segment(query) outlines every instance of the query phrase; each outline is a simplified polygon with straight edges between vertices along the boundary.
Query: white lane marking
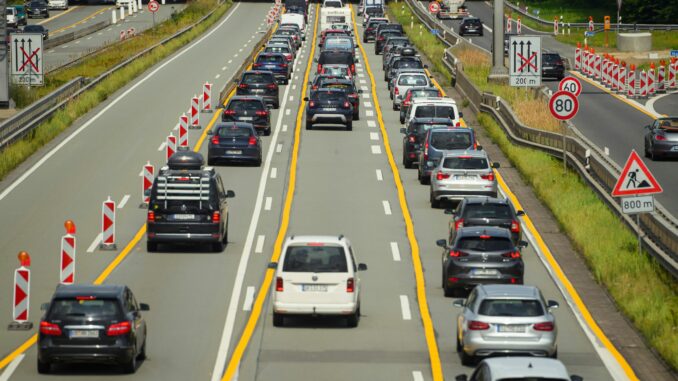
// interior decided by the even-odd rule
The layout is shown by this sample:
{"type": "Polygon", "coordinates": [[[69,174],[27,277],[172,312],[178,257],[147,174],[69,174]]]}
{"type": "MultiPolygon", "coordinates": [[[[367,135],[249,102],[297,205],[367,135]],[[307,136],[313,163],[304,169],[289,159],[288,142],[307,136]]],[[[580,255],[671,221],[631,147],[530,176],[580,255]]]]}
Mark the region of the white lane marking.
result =
{"type": "Polygon", "coordinates": [[[368,91],[368,87],[363,85],[362,87],[361,85],[361,90],[366,91],[368,91]]]}
{"type": "Polygon", "coordinates": [[[292,85],[292,90],[296,90],[296,84],[294,85],[292,85]]]}
{"type": "Polygon", "coordinates": [[[394,261],[401,261],[401,258],[399,250],[398,243],[396,242],[390,242],[390,244],[392,255],[394,261]]]}
{"type": "Polygon", "coordinates": [[[424,381],[424,379],[423,375],[421,371],[412,371],[413,381],[424,381]]]}
{"type": "Polygon", "coordinates": [[[89,40],[93,37],[91,36],[86,39],[89,40]]]}
{"type": "Polygon", "coordinates": [[[180,126],[180,125],[178,122],[173,129],[174,130],[178,130],[180,126]]]}
{"type": "Polygon", "coordinates": [[[120,209],[124,208],[124,207],[128,201],[130,197],[130,195],[129,194],[125,194],[121,200],[118,204],[117,208],[120,209]]]}
{"type": "Polygon", "coordinates": [[[78,44],[82,41],[78,40],[74,42],[76,43],[74,44],[78,44]]]}
{"type": "Polygon", "coordinates": [[[277,167],[276,169],[275,167],[271,169],[271,171],[270,178],[273,179],[277,178],[277,167]]]}
{"type": "Polygon", "coordinates": [[[378,181],[383,181],[383,175],[381,170],[380,169],[376,169],[376,177],[378,181]]]}
{"type": "Polygon", "coordinates": [[[371,152],[374,154],[381,154],[381,146],[379,145],[372,145],[371,148],[371,152]]]}
{"type": "Polygon", "coordinates": [[[370,110],[366,110],[365,112],[366,116],[370,117],[373,116],[374,116],[374,111],[370,110]]]}
{"type": "Polygon", "coordinates": [[[282,150],[283,146],[280,142],[279,144],[277,144],[276,148],[275,152],[276,150],[276,153],[280,153],[282,150]]]}
{"type": "Polygon", "coordinates": [[[370,139],[376,141],[380,140],[379,139],[379,134],[376,132],[370,132],[370,139]]]}
{"type": "Polygon", "coordinates": [[[297,80],[299,79],[299,76],[297,75],[295,75],[294,79],[297,80]]]}
{"type": "Polygon", "coordinates": [[[88,253],[92,253],[97,248],[98,244],[102,241],[103,236],[104,235],[100,232],[95,238],[93,242],[90,245],[87,250],[88,253]]]}
{"type": "Polygon", "coordinates": [[[482,24],[484,29],[485,29],[489,32],[492,33],[493,31],[493,29],[484,24],[482,24]]]}
{"type": "Polygon", "coordinates": [[[372,120],[368,120],[367,122],[367,126],[370,127],[376,127],[376,121],[372,120]]]}
{"type": "Polygon", "coordinates": [[[223,66],[222,69],[222,71],[225,71],[227,68],[227,66],[223,66]]]}
{"type": "Polygon", "coordinates": [[[234,56],[234,57],[238,57],[239,53],[235,53],[234,56]]]}
{"type": "Polygon", "coordinates": [[[382,201],[383,208],[386,215],[392,215],[391,207],[389,202],[387,200],[383,200],[385,201],[382,201]]]}
{"type": "Polygon", "coordinates": [[[254,300],[255,291],[255,287],[251,286],[247,286],[246,293],[243,304],[243,311],[251,311],[254,300]]]}
{"type": "Polygon", "coordinates": [[[367,93],[365,93],[362,95],[363,99],[369,99],[370,97],[371,96],[367,93]]]}
{"type": "Polygon", "coordinates": [[[291,111],[290,109],[286,109],[285,111],[285,115],[287,116],[290,115],[291,111]]]}
{"type": "Polygon", "coordinates": [[[372,108],[373,107],[371,102],[365,101],[364,104],[364,106],[368,108],[372,108]]]}
{"type": "MultiPolygon", "coordinates": [[[[96,34],[100,36],[104,33],[100,32],[98,33],[96,34]]],[[[109,30],[110,30],[110,29],[109,28],[109,30]]]]}
{"type": "Polygon", "coordinates": [[[668,92],[662,95],[655,97],[652,98],[647,101],[645,106],[641,105],[643,104],[638,104],[640,107],[653,114],[654,114],[655,118],[661,117],[662,114],[658,113],[654,108],[654,103],[659,100],[667,96],[678,93],[674,91],[671,92],[668,92]]]}
{"type": "Polygon", "coordinates": [[[68,45],[64,45],[60,48],[64,48],[62,49],[68,48],[68,45]]]}
{"type": "Polygon", "coordinates": [[[405,295],[400,295],[400,299],[401,311],[403,320],[411,320],[411,313],[410,309],[409,300],[407,296],[405,295]]]}
{"type": "Polygon", "coordinates": [[[293,96],[289,96],[289,100],[290,102],[293,101],[294,96],[293,98],[293,96]]]}
{"type": "Polygon", "coordinates": [[[187,53],[194,47],[219,30],[236,12],[241,3],[239,1],[230,13],[214,28],[187,48],[182,50],[178,53],[163,63],[114,99],[96,114],[75,131],[69,135],[59,144],[46,154],[1,193],[0,194],[0,200],[3,199],[53,156],[62,148],[101,117],[105,113],[122,100],[127,98],[128,94],[144,83],[150,78],[180,57],[187,53]]]}
{"type": "Polygon", "coordinates": [[[226,63],[230,64],[234,61],[231,59],[226,63]]]}
{"type": "Polygon", "coordinates": [[[243,50],[243,48],[241,48],[240,47],[239,52],[242,52],[243,50]]]}
{"type": "Polygon", "coordinates": [[[257,237],[257,241],[255,247],[255,253],[262,253],[263,251],[263,246],[265,241],[265,237],[264,235],[260,235],[257,237]]]}
{"type": "Polygon", "coordinates": [[[215,76],[215,80],[216,79],[220,78],[221,74],[216,74],[215,76]]]}
{"type": "Polygon", "coordinates": [[[139,177],[143,177],[143,168],[140,173],[138,175],[139,177]]]}
{"type": "Polygon", "coordinates": [[[19,365],[26,355],[22,353],[22,354],[18,356],[9,363],[0,377],[0,381],[8,381],[11,376],[16,369],[19,365]]]}
{"type": "MultiPolygon", "coordinates": [[[[273,152],[272,148],[277,142],[279,135],[279,129],[282,123],[283,115],[279,113],[274,132],[269,147],[263,169],[261,173],[256,200],[250,224],[241,256],[229,301],[229,304],[215,363],[212,373],[211,381],[220,381],[223,373],[230,347],[241,292],[254,238],[261,212],[263,196],[266,190],[268,172],[270,168],[273,157],[273,152]]],[[[286,99],[289,94],[290,87],[287,86],[284,93],[282,107],[284,108],[286,104],[286,99]]]]}
{"type": "Polygon", "coordinates": [[[358,77],[361,78],[365,78],[365,76],[362,72],[358,74],[358,77]]]}
{"type": "Polygon", "coordinates": [[[159,146],[157,150],[159,151],[163,151],[161,150],[165,149],[167,143],[166,142],[162,142],[160,146],[159,146]]]}
{"type": "Polygon", "coordinates": [[[365,84],[367,83],[365,79],[360,79],[359,82],[361,84],[365,84]]]}
{"type": "Polygon", "coordinates": [[[287,132],[288,127],[289,126],[285,124],[285,125],[282,126],[282,132],[287,132]]]}
{"type": "Polygon", "coordinates": [[[272,197],[266,197],[265,204],[264,210],[269,211],[271,210],[272,202],[272,197]]]}

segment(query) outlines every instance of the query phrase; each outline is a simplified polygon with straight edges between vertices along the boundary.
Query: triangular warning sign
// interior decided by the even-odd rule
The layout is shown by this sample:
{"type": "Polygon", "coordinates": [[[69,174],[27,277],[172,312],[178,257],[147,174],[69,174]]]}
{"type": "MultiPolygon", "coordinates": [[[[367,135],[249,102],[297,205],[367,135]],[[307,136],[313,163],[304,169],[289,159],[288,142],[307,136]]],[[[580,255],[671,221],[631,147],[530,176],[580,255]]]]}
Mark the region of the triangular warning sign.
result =
{"type": "Polygon", "coordinates": [[[663,190],[635,150],[632,151],[612,192],[612,196],[617,197],[635,195],[641,195],[661,193],[663,190]]]}

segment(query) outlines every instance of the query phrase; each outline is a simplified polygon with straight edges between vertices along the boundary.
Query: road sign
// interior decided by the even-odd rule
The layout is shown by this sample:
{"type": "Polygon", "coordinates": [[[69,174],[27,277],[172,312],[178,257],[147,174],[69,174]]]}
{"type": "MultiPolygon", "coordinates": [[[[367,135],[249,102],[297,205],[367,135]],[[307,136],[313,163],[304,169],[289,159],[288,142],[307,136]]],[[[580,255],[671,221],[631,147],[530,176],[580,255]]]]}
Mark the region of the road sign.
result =
{"type": "Polygon", "coordinates": [[[661,193],[663,190],[657,181],[635,150],[632,150],[630,155],[612,192],[612,196],[617,197],[635,195],[644,195],[661,193]]]}
{"type": "Polygon", "coordinates": [[[590,38],[595,36],[595,32],[589,31],[585,31],[584,35],[586,36],[584,37],[590,38]]]}
{"type": "Polygon", "coordinates": [[[430,13],[438,13],[438,12],[440,9],[440,4],[436,1],[431,1],[428,6],[428,9],[430,13]]]}
{"type": "Polygon", "coordinates": [[[42,34],[19,33],[12,33],[10,36],[10,49],[12,53],[11,60],[11,77],[14,84],[39,85],[43,85],[44,81],[43,62],[43,38],[42,34]]]}
{"type": "Polygon", "coordinates": [[[559,91],[554,93],[549,101],[549,107],[551,112],[554,117],[560,120],[568,120],[574,117],[578,111],[579,106],[578,101],[575,95],[567,91],[559,91]]]}
{"type": "Polygon", "coordinates": [[[626,214],[648,213],[654,211],[654,198],[651,194],[646,196],[630,197],[623,197],[621,203],[622,208],[622,212],[626,214]]]}
{"type": "Polygon", "coordinates": [[[678,57],[678,50],[671,50],[670,52],[670,56],[673,57],[678,57]]]}
{"type": "Polygon", "coordinates": [[[519,36],[515,35],[510,37],[509,44],[509,82],[511,86],[530,87],[536,87],[541,86],[541,36],[519,36]]]}
{"type": "Polygon", "coordinates": [[[610,31],[611,25],[610,20],[610,16],[604,16],[604,30],[608,31],[609,29],[610,31]]]}
{"type": "Polygon", "coordinates": [[[559,90],[568,92],[572,93],[575,97],[579,96],[582,90],[582,86],[580,81],[575,77],[568,76],[561,80],[559,84],[559,90]]]}
{"type": "Polygon", "coordinates": [[[149,11],[154,13],[158,11],[160,7],[159,3],[158,2],[154,0],[150,0],[147,6],[149,11]]]}

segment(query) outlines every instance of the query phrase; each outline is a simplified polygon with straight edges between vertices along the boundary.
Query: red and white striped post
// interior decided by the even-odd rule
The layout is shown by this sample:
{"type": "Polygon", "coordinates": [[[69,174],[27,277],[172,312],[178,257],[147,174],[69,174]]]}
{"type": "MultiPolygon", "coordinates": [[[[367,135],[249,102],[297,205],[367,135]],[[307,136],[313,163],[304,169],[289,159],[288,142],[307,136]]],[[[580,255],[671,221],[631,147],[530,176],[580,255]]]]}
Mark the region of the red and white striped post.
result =
{"type": "Polygon", "coordinates": [[[76,227],[72,220],[67,220],[64,224],[66,231],[66,235],[62,236],[61,243],[60,268],[60,284],[73,284],[75,279],[76,251],[76,239],[75,235],[76,231],[76,227]]]}
{"type": "Polygon", "coordinates": [[[154,179],[154,167],[149,161],[143,166],[142,175],[142,202],[139,207],[142,208],[147,208],[150,201],[150,193],[151,189],[154,179]]]}
{"type": "Polygon", "coordinates": [[[648,96],[652,96],[655,94],[656,90],[655,86],[656,84],[656,74],[655,67],[654,63],[650,63],[650,68],[647,74],[647,94],[648,96]]]}
{"type": "Polygon", "coordinates": [[[678,85],[678,78],[677,80],[678,72],[678,58],[671,58],[669,66],[668,87],[669,89],[673,89],[677,87],[678,85]]]}
{"type": "Polygon", "coordinates": [[[191,98],[190,109],[190,124],[189,128],[197,129],[201,128],[199,124],[199,116],[200,112],[199,107],[199,97],[195,95],[191,98]]]}
{"type": "Polygon", "coordinates": [[[578,42],[575,51],[575,70],[580,71],[581,71],[581,62],[582,54],[581,47],[581,43],[578,42]]]}
{"type": "Polygon", "coordinates": [[[177,149],[176,144],[177,146],[177,138],[171,132],[170,134],[167,138],[166,147],[166,160],[167,162],[174,153],[175,153],[177,149]]]}
{"type": "Polygon", "coordinates": [[[656,88],[656,92],[659,93],[664,93],[666,92],[665,69],[665,63],[662,59],[659,64],[657,72],[656,88]]]}
{"type": "Polygon", "coordinates": [[[594,75],[595,79],[599,79],[601,75],[601,70],[602,70],[601,66],[602,62],[602,57],[599,55],[595,55],[595,60],[594,75]]]}
{"type": "Polygon", "coordinates": [[[582,73],[587,76],[589,76],[589,50],[585,48],[582,52],[582,73]]]}
{"type": "Polygon", "coordinates": [[[631,64],[628,71],[627,76],[627,97],[630,98],[634,98],[636,95],[636,83],[635,65],[631,64]]]}
{"type": "Polygon", "coordinates": [[[559,21],[558,16],[554,16],[554,20],[553,25],[554,35],[558,35],[559,21]]]}
{"type": "Polygon", "coordinates": [[[588,59],[588,64],[587,73],[589,77],[593,77],[594,73],[594,68],[595,52],[593,48],[589,48],[588,59]]]}
{"type": "Polygon", "coordinates": [[[508,15],[507,20],[506,29],[506,33],[511,33],[512,29],[512,19],[511,15],[508,15]]]}
{"type": "Polygon", "coordinates": [[[522,30],[522,22],[520,17],[517,17],[516,24],[516,32],[517,34],[521,34],[522,30]]]}
{"type": "Polygon", "coordinates": [[[111,200],[109,195],[107,200],[102,203],[102,240],[99,248],[103,250],[116,250],[117,246],[115,243],[115,212],[116,206],[115,202],[111,200]]]}
{"type": "Polygon", "coordinates": [[[622,61],[620,65],[619,74],[619,85],[618,92],[622,94],[626,91],[626,80],[627,76],[626,63],[625,61],[622,61]]]}
{"type": "Polygon", "coordinates": [[[640,72],[639,85],[639,90],[637,93],[640,98],[646,98],[648,94],[647,79],[647,73],[644,69],[640,72]]]}
{"type": "Polygon", "coordinates": [[[20,267],[15,270],[14,275],[14,287],[13,296],[12,317],[13,321],[8,326],[8,330],[27,330],[32,329],[33,323],[28,321],[29,317],[30,297],[30,256],[26,251],[22,251],[17,255],[20,262],[20,267]]]}
{"type": "Polygon", "coordinates": [[[178,149],[183,151],[189,149],[188,140],[188,117],[184,112],[180,117],[179,128],[179,132],[178,149]]]}
{"type": "Polygon", "coordinates": [[[212,84],[208,82],[205,82],[203,86],[202,99],[202,111],[205,112],[209,113],[213,112],[212,105],[212,95],[211,97],[212,84]]]}
{"type": "Polygon", "coordinates": [[[616,58],[613,62],[612,75],[612,90],[616,92],[618,90],[619,86],[619,63],[617,59],[616,58]]]}
{"type": "Polygon", "coordinates": [[[126,37],[126,33],[123,29],[123,31],[120,31],[119,37],[120,41],[124,40],[126,37]]]}
{"type": "Polygon", "coordinates": [[[609,64],[610,62],[608,58],[607,54],[605,54],[602,59],[601,68],[601,82],[604,86],[609,87],[609,64]]]}

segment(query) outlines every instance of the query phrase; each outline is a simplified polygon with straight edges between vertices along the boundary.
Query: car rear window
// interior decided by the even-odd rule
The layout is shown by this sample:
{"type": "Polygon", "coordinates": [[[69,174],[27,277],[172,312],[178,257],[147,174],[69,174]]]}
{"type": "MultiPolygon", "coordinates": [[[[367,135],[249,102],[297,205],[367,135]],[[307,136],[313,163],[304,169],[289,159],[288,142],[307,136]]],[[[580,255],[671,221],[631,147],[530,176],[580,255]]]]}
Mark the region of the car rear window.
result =
{"type": "Polygon", "coordinates": [[[417,59],[407,58],[401,58],[393,64],[393,68],[423,68],[423,65],[421,61],[417,59]]]}
{"type": "Polygon", "coordinates": [[[464,21],[464,24],[469,25],[477,26],[481,24],[480,20],[478,19],[469,19],[464,21]]]}
{"type": "Polygon", "coordinates": [[[562,60],[559,54],[542,54],[542,60],[544,64],[551,64],[562,63],[562,60]]]}
{"type": "Polygon", "coordinates": [[[455,249],[463,250],[484,251],[509,251],[514,248],[510,239],[502,237],[489,237],[483,236],[479,237],[471,236],[469,237],[461,237],[456,246],[455,249]]]}
{"type": "Polygon", "coordinates": [[[332,8],[341,8],[342,4],[340,1],[325,1],[326,2],[322,5],[325,7],[332,8]]]}
{"type": "Polygon", "coordinates": [[[264,106],[263,106],[262,102],[255,100],[232,100],[228,105],[227,110],[234,110],[237,112],[253,111],[252,112],[260,110],[264,110],[264,106]]]}
{"type": "Polygon", "coordinates": [[[659,128],[667,131],[674,132],[678,132],[678,119],[663,119],[659,121],[658,120],[658,124],[659,128]]]}
{"type": "Polygon", "coordinates": [[[347,265],[346,256],[342,247],[325,245],[311,246],[303,245],[305,246],[290,246],[286,253],[283,265],[283,271],[288,272],[347,272],[347,265]]]}
{"type": "Polygon", "coordinates": [[[453,126],[441,124],[422,123],[418,123],[413,127],[415,128],[417,133],[420,134],[434,128],[450,128],[453,126]]]}
{"type": "Polygon", "coordinates": [[[320,55],[319,60],[318,58],[318,63],[322,65],[329,64],[344,64],[348,65],[353,64],[353,56],[351,52],[341,51],[323,51],[320,55]]]}
{"type": "Polygon", "coordinates": [[[326,88],[337,89],[346,92],[350,92],[352,87],[350,84],[338,83],[327,83],[322,86],[322,88],[326,88]]]}
{"type": "Polygon", "coordinates": [[[491,316],[504,316],[527,317],[541,316],[545,314],[541,304],[538,300],[530,299],[525,300],[517,299],[488,299],[483,301],[482,300],[478,313],[482,315],[491,316]]]}
{"type": "Polygon", "coordinates": [[[411,92],[412,96],[410,97],[415,98],[438,97],[440,95],[438,91],[439,90],[431,89],[425,89],[427,90],[421,89],[417,89],[419,90],[412,90],[411,92]]]}
{"type": "Polygon", "coordinates": [[[288,47],[282,46],[268,46],[270,47],[266,47],[264,51],[266,52],[277,53],[288,53],[290,52],[288,47]]]}
{"type": "Polygon", "coordinates": [[[504,204],[491,204],[470,204],[466,206],[464,213],[464,218],[470,219],[477,218],[486,218],[507,219],[511,218],[511,211],[509,206],[504,204]]]}
{"type": "Polygon", "coordinates": [[[365,13],[371,16],[378,15],[383,15],[383,9],[374,7],[368,7],[367,9],[366,7],[365,13]]]}
{"type": "Polygon", "coordinates": [[[121,313],[119,304],[116,299],[106,299],[67,298],[63,299],[56,299],[51,303],[49,315],[51,319],[60,319],[72,317],[117,317],[121,313]]]}
{"type": "Polygon", "coordinates": [[[414,117],[432,118],[434,117],[456,119],[455,111],[452,106],[436,105],[422,105],[417,107],[416,108],[414,117]]]}
{"type": "Polygon", "coordinates": [[[463,157],[448,157],[444,159],[443,167],[447,169],[474,170],[480,170],[489,168],[489,166],[486,158],[480,157],[463,157]]]}
{"type": "MultiPolygon", "coordinates": [[[[473,143],[472,142],[471,134],[467,132],[455,131],[434,131],[430,138],[430,144],[434,149],[444,150],[465,149],[471,147],[473,143]]],[[[481,165],[481,162],[466,162],[470,160],[472,161],[476,158],[472,159],[461,159],[462,163],[455,162],[450,164],[457,165],[468,166],[481,165]]],[[[447,169],[447,160],[460,160],[457,158],[448,158],[444,164],[447,169]]],[[[465,169],[481,169],[479,168],[462,168],[465,169]]]]}
{"type": "Polygon", "coordinates": [[[248,137],[252,134],[250,128],[239,126],[235,125],[237,126],[222,127],[218,129],[217,136],[225,138],[235,138],[248,137]]]}
{"type": "Polygon", "coordinates": [[[337,76],[344,76],[348,74],[348,67],[341,67],[336,66],[332,67],[323,67],[323,71],[325,75],[326,74],[337,76]]]}
{"type": "Polygon", "coordinates": [[[367,28],[376,28],[379,24],[383,24],[387,23],[387,20],[375,20],[368,22],[367,28]]]}
{"type": "Polygon", "coordinates": [[[428,84],[426,75],[406,74],[408,75],[401,75],[398,80],[398,85],[413,86],[424,86],[428,84]]]}
{"type": "Polygon", "coordinates": [[[350,39],[338,38],[332,38],[326,40],[324,46],[327,49],[350,49],[353,47],[352,43],[350,39]]]}
{"type": "Polygon", "coordinates": [[[259,55],[257,59],[257,63],[284,63],[285,61],[284,57],[277,55],[259,55]]]}
{"type": "Polygon", "coordinates": [[[329,100],[334,101],[339,100],[343,100],[346,98],[343,92],[333,91],[334,92],[319,91],[314,94],[314,99],[321,101],[329,100]]]}
{"type": "Polygon", "coordinates": [[[246,84],[271,83],[275,81],[271,73],[246,73],[243,77],[242,82],[246,84]]]}

